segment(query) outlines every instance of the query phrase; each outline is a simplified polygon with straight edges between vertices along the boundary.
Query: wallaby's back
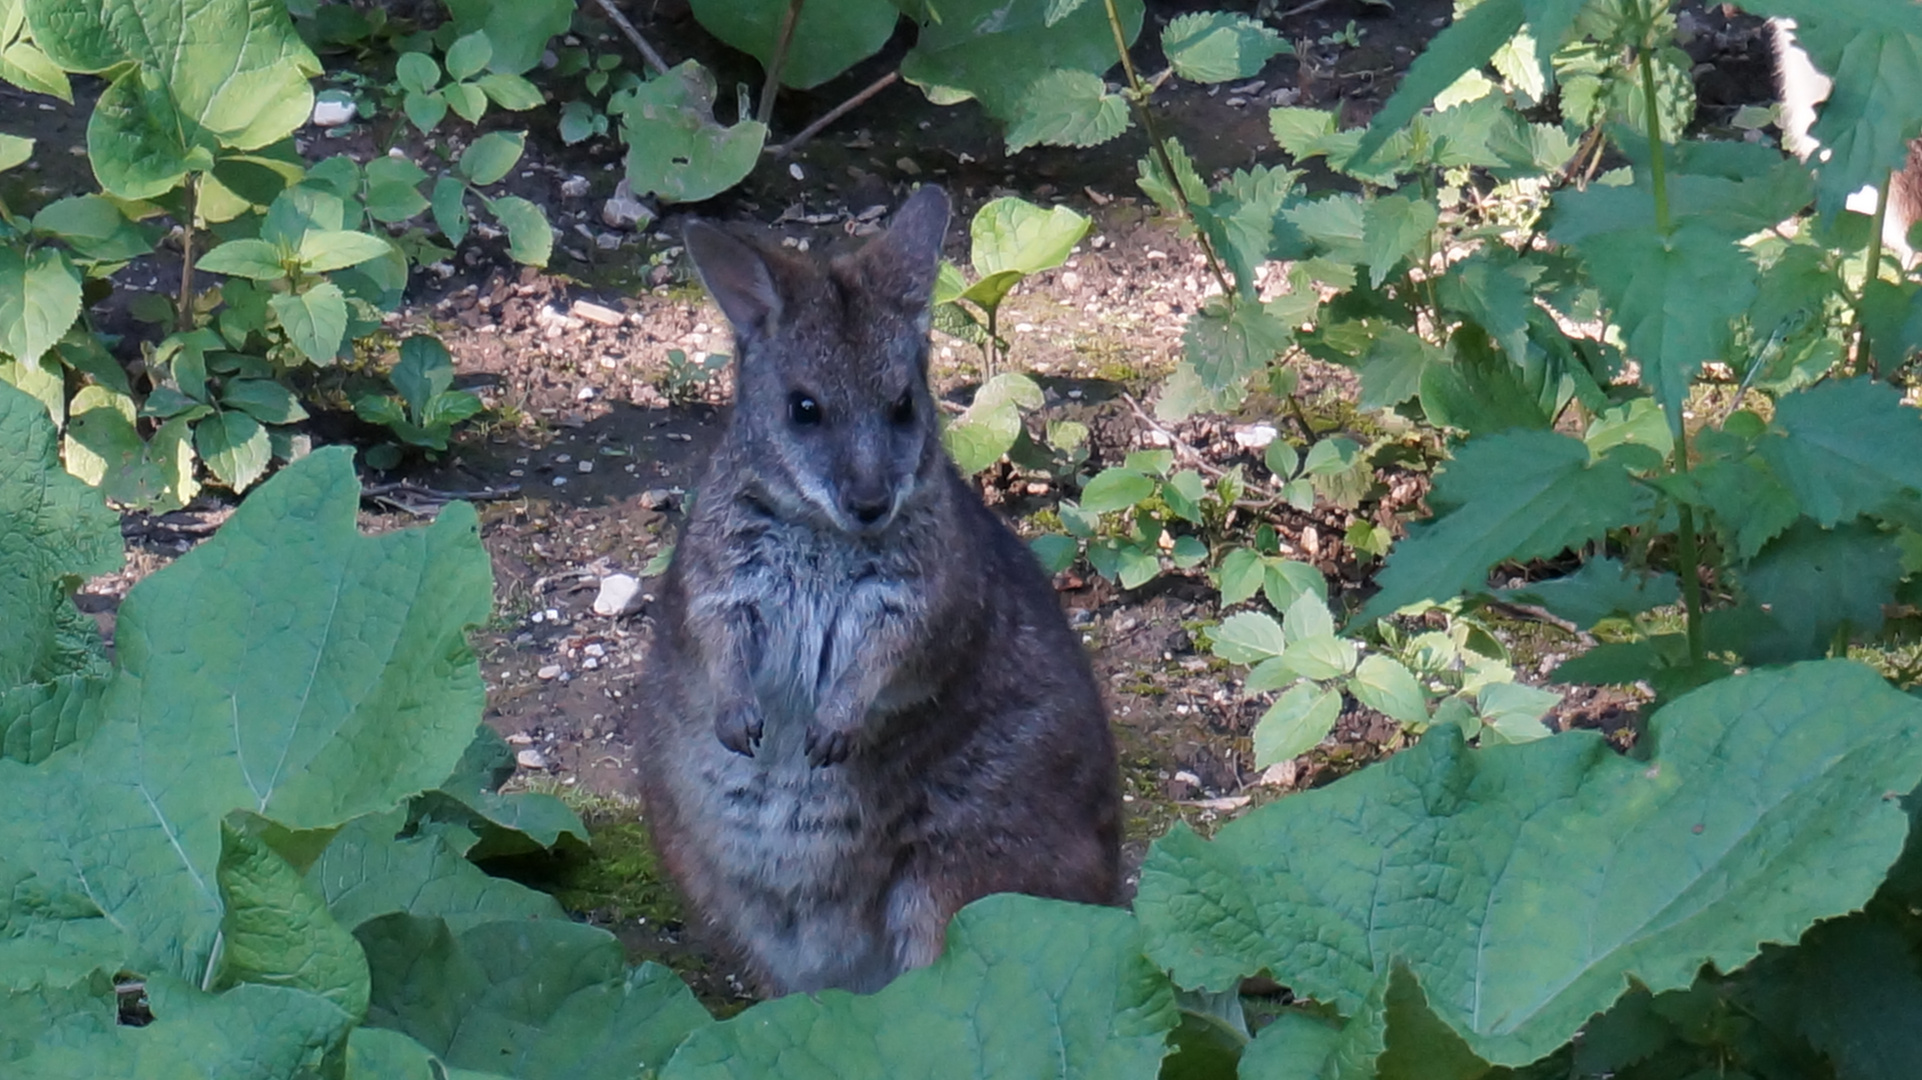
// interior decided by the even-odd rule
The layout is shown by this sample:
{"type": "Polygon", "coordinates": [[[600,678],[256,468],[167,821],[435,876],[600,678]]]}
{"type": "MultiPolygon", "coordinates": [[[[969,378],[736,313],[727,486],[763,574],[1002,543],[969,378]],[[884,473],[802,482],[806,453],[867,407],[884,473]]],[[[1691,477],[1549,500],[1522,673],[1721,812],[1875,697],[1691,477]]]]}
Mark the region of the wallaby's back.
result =
{"type": "Polygon", "coordinates": [[[690,254],[736,332],[736,407],[699,491],[665,583],[636,719],[643,792],[656,845],[694,907],[773,993],[837,986],[866,991],[938,956],[947,919],[963,904],[991,892],[1012,891],[1097,903],[1113,902],[1118,884],[1119,783],[1112,739],[1087,660],[1036,560],[958,475],[941,449],[927,377],[928,302],[949,209],[940,189],[924,188],[904,205],[887,234],[824,268],[695,224],[686,232],[690,254]]]}

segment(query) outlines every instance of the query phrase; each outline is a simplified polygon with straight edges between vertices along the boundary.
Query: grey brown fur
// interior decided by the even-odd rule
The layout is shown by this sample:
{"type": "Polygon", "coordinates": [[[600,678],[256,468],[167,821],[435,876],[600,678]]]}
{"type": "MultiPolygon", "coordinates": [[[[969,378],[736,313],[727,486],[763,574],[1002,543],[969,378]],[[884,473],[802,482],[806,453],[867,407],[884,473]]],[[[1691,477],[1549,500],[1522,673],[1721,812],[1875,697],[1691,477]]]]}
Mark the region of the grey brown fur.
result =
{"type": "Polygon", "coordinates": [[[1036,560],[959,476],[941,448],[927,376],[929,300],[949,210],[945,193],[925,186],[903,206],[887,234],[823,267],[695,223],[685,232],[689,253],[736,332],[736,408],[708,469],[666,580],[635,723],[646,812],[665,863],[697,911],[771,993],[838,987],[867,992],[939,955],[947,919],[966,902],[1002,890],[1110,904],[1118,887],[1119,781],[1112,738],[1087,660],[1036,560]]]}

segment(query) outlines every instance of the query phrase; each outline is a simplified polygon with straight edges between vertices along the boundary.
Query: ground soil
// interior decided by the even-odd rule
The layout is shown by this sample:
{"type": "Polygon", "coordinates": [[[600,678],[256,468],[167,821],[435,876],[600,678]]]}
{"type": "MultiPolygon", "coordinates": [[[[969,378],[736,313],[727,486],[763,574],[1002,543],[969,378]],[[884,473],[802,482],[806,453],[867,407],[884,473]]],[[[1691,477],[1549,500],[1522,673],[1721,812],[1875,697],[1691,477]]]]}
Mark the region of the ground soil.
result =
{"type": "MultiPolygon", "coordinates": [[[[622,718],[645,703],[648,613],[609,619],[591,611],[600,578],[615,571],[642,577],[671,538],[729,400],[726,379],[677,380],[670,358],[728,352],[729,332],[694,284],[674,239],[686,214],[753,222],[815,252],[854,242],[916,182],[939,181],[955,196],[958,222],[1001,193],[1068,205],[1095,218],[1095,228],[1066,265],[1022,284],[1003,311],[1015,366],[1045,378],[1049,416],[1082,418],[1093,429],[1093,467],[1174,439],[1213,465],[1261,467],[1234,434],[1273,417],[1272,403],[1160,432],[1143,414],[1178,352],[1184,321],[1213,289],[1197,250],[1132,184],[1145,139],[1138,132],[1092,151],[1035,150],[1011,157],[974,106],[933,108],[911,86],[894,85],[784,161],[766,161],[744,185],[703,206],[673,207],[642,231],[609,230],[599,213],[618,176],[618,148],[608,139],[565,148],[533,122],[528,154],[508,185],[545,206],[562,239],[548,271],[514,268],[483,234],[435,273],[421,273],[393,327],[439,332],[492,417],[444,459],[369,478],[366,526],[378,530],[417,522],[449,494],[477,495],[496,580],[495,618],[475,635],[490,698],[485,718],[520,749],[525,782],[601,796],[587,801],[608,828],[628,814],[634,765],[622,718]]],[[[1267,702],[1240,694],[1233,669],[1195,648],[1194,627],[1218,618],[1215,593],[1202,579],[1173,574],[1128,593],[1079,568],[1057,579],[1064,610],[1086,637],[1122,743],[1133,858],[1178,815],[1205,828],[1253,804],[1336,777],[1407,742],[1397,725],[1350,702],[1333,739],[1298,760],[1260,772],[1253,767],[1249,732],[1267,702]]],[[[1451,8],[1451,0],[1400,0],[1391,8],[1333,0],[1278,23],[1302,48],[1245,83],[1209,89],[1173,82],[1155,98],[1157,116],[1209,173],[1278,158],[1266,129],[1267,108],[1279,103],[1339,108],[1348,123],[1365,122],[1451,8]],[[1317,43],[1354,20],[1360,44],[1317,43]]],[[[1374,564],[1341,541],[1357,514],[1389,528],[1419,511],[1424,475],[1386,471],[1361,511],[1271,512],[1283,545],[1330,575],[1338,598],[1365,589],[1374,564]]],[[[1736,106],[1767,99],[1767,62],[1753,20],[1730,19],[1693,8],[1705,125],[1725,125],[1736,106]]],[[[230,509],[212,494],[175,515],[128,515],[129,568],[86,586],[81,603],[107,623],[129,583],[204,538],[230,509]]],[[[675,0],[628,12],[672,60],[693,54],[718,70],[722,86],[759,79],[752,65],[707,39],[675,0]]],[[[1581,642],[1543,622],[1498,622],[1524,678],[1535,682],[1581,642]]],[[[815,93],[788,95],[775,119],[779,138],[886,70],[901,44],[815,93]]],[[[1556,687],[1569,695],[1553,722],[1627,731],[1636,724],[1636,695],[1556,687]]],[[[983,475],[984,496],[1024,528],[1061,493],[1054,485],[999,469],[983,475]]],[[[653,922],[613,901],[590,905],[643,955],[679,940],[671,907],[652,908],[653,922]]],[[[1348,373],[1304,363],[1305,395],[1324,425],[1355,424],[1348,373]]],[[[981,378],[979,352],[958,340],[937,340],[934,376],[947,399],[963,403],[981,378]]],[[[19,200],[90,189],[82,158],[42,152],[19,200]]],[[[31,101],[34,133],[53,146],[79,150],[86,112],[31,101]]],[[[308,155],[377,152],[390,133],[377,121],[346,132],[302,134],[308,155]]],[[[136,265],[120,283],[123,293],[174,288],[163,268],[136,265]]],[[[454,154],[470,131],[400,143],[409,154],[454,154]]],[[[953,230],[948,255],[966,264],[966,229],[953,230]]],[[[1151,3],[1151,21],[1195,6],[1151,3]]],[[[722,996],[733,986],[721,976],[703,989],[722,996]]],[[[25,96],[0,88],[7,108],[25,96]]],[[[607,30],[600,47],[623,47],[607,30]]]]}

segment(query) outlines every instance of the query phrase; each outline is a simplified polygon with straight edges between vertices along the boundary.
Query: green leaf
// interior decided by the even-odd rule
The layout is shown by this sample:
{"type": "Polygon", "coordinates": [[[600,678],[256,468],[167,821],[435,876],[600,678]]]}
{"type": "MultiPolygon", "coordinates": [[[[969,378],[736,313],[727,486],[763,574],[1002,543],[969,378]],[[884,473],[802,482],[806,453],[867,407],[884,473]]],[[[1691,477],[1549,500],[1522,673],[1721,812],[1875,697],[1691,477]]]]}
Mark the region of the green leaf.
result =
{"type": "Polygon", "coordinates": [[[1838,634],[1846,633],[1850,641],[1872,636],[1883,626],[1883,609],[1904,574],[1895,538],[1864,519],[1827,530],[1804,518],[1767,545],[1753,562],[1739,572],[1744,592],[1767,612],[1781,632],[1745,643],[1743,656],[1755,663],[1776,663],[1824,656],[1838,634]]]}
{"type": "Polygon", "coordinates": [[[343,230],[315,230],[307,233],[301,240],[298,256],[304,270],[310,273],[320,273],[347,268],[388,255],[391,249],[389,241],[368,233],[343,230]]]}
{"type": "Polygon", "coordinates": [[[127,965],[152,977],[170,971],[202,978],[215,948],[224,907],[215,889],[220,822],[231,809],[246,808],[294,830],[322,829],[388,806],[447,777],[473,734],[485,693],[463,629],[488,617],[491,573],[470,506],[452,503],[433,526],[363,538],[354,526],[361,492],[348,449],[324,449],[292,463],[247,498],[215,536],[135,585],[118,612],[115,669],[95,737],[31,770],[0,760],[0,817],[10,822],[7,858],[38,873],[45,887],[105,916],[128,935],[127,965]]]}
{"type": "Polygon", "coordinates": [[[422,134],[431,134],[448,112],[448,103],[439,92],[408,92],[403,99],[403,110],[409,119],[422,134]]]}
{"type": "Polygon", "coordinates": [[[419,167],[404,159],[382,156],[368,162],[366,169],[367,188],[365,202],[369,214],[382,223],[394,223],[406,220],[428,208],[428,201],[417,189],[427,176],[419,167]]]}
{"type": "Polygon", "coordinates": [[[479,31],[465,33],[454,41],[445,51],[445,66],[448,79],[458,81],[470,79],[484,68],[492,57],[493,47],[486,34],[479,31]]]}
{"type": "Polygon", "coordinates": [[[651,963],[627,970],[619,942],[604,930],[563,920],[485,922],[454,934],[442,920],[395,913],[362,923],[355,931],[370,961],[373,989],[368,1023],[405,1033],[452,1066],[495,1075],[577,1077],[583,1080],[611,1080],[657,1071],[687,1034],[710,1026],[710,1019],[675,973],[651,963]]]}
{"type": "Polygon", "coordinates": [[[207,171],[221,148],[252,150],[280,141],[307,120],[314,100],[308,80],[321,71],[318,61],[297,36],[284,6],[245,0],[212,0],[191,6],[123,0],[73,6],[54,0],[24,0],[36,43],[59,66],[69,71],[107,74],[113,80],[96,104],[88,126],[87,145],[96,176],[110,193],[128,199],[152,198],[173,189],[189,171],[207,171]]]}
{"type": "Polygon", "coordinates": [[[277,280],[288,276],[288,269],[282,262],[282,252],[275,244],[260,239],[244,238],[224,242],[201,257],[196,264],[196,269],[262,281],[277,280]]]}
{"type": "Polygon", "coordinates": [[[1228,617],[1210,632],[1213,654],[1232,663],[1251,664],[1282,655],[1286,645],[1283,628],[1270,616],[1256,612],[1242,612],[1228,617]]]}
{"type": "Polygon", "coordinates": [[[1588,261],[1590,273],[1622,331],[1627,353],[1642,364],[1642,382],[1653,389],[1667,414],[1671,432],[1681,432],[1682,408],[1692,381],[1704,360],[1725,356],[1731,322],[1745,313],[1756,290],[1757,268],[1745,250],[1724,232],[1696,222],[1684,221],[1665,236],[1651,225],[1598,234],[1576,244],[1588,261]]]}
{"type": "Polygon", "coordinates": [[[1266,570],[1262,556],[1252,548],[1235,548],[1222,558],[1218,574],[1222,606],[1229,606],[1243,602],[1260,591],[1265,580],[1266,570]]]}
{"type": "Polygon", "coordinates": [[[1679,587],[1673,574],[1666,572],[1633,571],[1613,557],[1600,556],[1587,560],[1572,574],[1494,593],[1512,603],[1537,605],[1585,630],[1606,618],[1617,615],[1632,615],[1679,602],[1679,587]]]}
{"type": "Polygon", "coordinates": [[[441,80],[441,68],[430,55],[420,52],[405,52],[396,60],[396,77],[401,87],[415,94],[425,95],[432,91],[441,80]]]}
{"type": "Polygon", "coordinates": [[[1320,680],[1334,679],[1346,675],[1355,668],[1358,652],[1353,642],[1329,633],[1312,637],[1290,640],[1281,658],[1284,665],[1302,677],[1320,680]]]}
{"type": "Polygon", "coordinates": [[[1375,115],[1355,154],[1356,164],[1366,163],[1394,135],[1468,71],[1479,69],[1522,28],[1525,17],[1525,0],[1486,0],[1458,17],[1452,24],[1434,37],[1412,63],[1392,96],[1375,115]]]}
{"type": "Polygon", "coordinates": [[[1758,445],[1761,453],[1804,512],[1826,527],[1878,509],[1904,492],[1922,491],[1922,413],[1902,403],[1900,392],[1885,384],[1857,378],[1830,381],[1780,397],[1771,431],[1758,445]]]}
{"type": "Polygon", "coordinates": [[[1422,250],[1439,222],[1439,211],[1436,204],[1426,199],[1393,194],[1366,201],[1363,206],[1363,243],[1365,250],[1364,262],[1370,267],[1370,286],[1378,288],[1403,259],[1422,250]]]}
{"type": "Polygon", "coordinates": [[[1292,339],[1290,328],[1278,320],[1261,304],[1245,301],[1238,296],[1229,302],[1227,310],[1205,309],[1190,316],[1184,334],[1185,355],[1205,386],[1213,390],[1242,386],[1249,378],[1264,369],[1292,339]]]}
{"type": "Polygon", "coordinates": [[[321,366],[331,365],[336,358],[347,330],[348,316],[345,296],[332,281],[320,281],[304,292],[295,294],[276,294],[270,298],[269,305],[292,343],[312,362],[321,366]]]}
{"type": "Polygon", "coordinates": [[[486,96],[476,85],[469,83],[450,83],[437,91],[437,96],[443,100],[452,111],[469,123],[477,123],[485,113],[486,105],[486,96]]]}
{"type": "Polygon", "coordinates": [[[1045,571],[1051,575],[1061,573],[1070,567],[1079,553],[1079,542],[1072,536],[1054,534],[1035,537],[1029,541],[1029,546],[1045,571]]]}
{"type": "Polygon", "coordinates": [[[389,374],[390,381],[401,394],[417,417],[423,415],[430,400],[451,387],[454,371],[451,355],[439,339],[429,334],[414,334],[401,343],[398,360],[389,374]]]}
{"type": "Polygon", "coordinates": [[[63,252],[44,247],[28,252],[12,243],[0,248],[0,351],[30,368],[66,334],[81,312],[81,276],[63,252]]]}
{"type": "Polygon", "coordinates": [[[1137,470],[1123,467],[1109,467],[1091,479],[1083,490],[1080,504],[1082,509],[1095,513],[1106,513],[1130,508],[1151,497],[1155,493],[1156,484],[1153,478],[1137,470]]]}
{"type": "MultiPolygon", "coordinates": [[[[945,105],[976,97],[992,117],[1014,123],[1029,107],[1035,80],[1006,77],[1011,72],[1040,74],[1052,70],[1081,70],[1099,74],[1116,65],[1115,40],[1103,3],[1082,3],[1061,11],[1059,5],[1025,4],[1010,6],[1000,0],[900,0],[920,26],[915,45],[902,61],[901,76],[921,87],[933,102],[945,105]]],[[[1144,8],[1140,0],[1118,0],[1115,5],[1125,40],[1132,44],[1140,32],[1144,8]]]]}
{"type": "Polygon", "coordinates": [[[1054,69],[1036,78],[1019,104],[1020,112],[1009,121],[1005,137],[1008,154],[1013,154],[1036,144],[1084,148],[1102,144],[1121,134],[1128,127],[1128,106],[1125,97],[1111,91],[1099,74],[1077,69],[1054,69]]]}
{"type": "Polygon", "coordinates": [[[1270,559],[1265,562],[1263,592],[1270,605],[1281,611],[1289,611],[1304,593],[1313,593],[1325,603],[1327,596],[1327,584],[1319,570],[1308,564],[1286,559],[1270,559]]]}
{"type": "Polygon", "coordinates": [[[7,386],[0,387],[0,477],[0,544],[0,624],[10,629],[0,637],[0,691],[25,683],[47,681],[76,669],[62,660],[61,611],[72,611],[69,594],[86,578],[116,570],[121,566],[121,545],[116,515],[106,507],[100,495],[61,469],[57,433],[39,402],[7,386]]]}
{"type": "Polygon", "coordinates": [[[100,263],[125,261],[152,252],[153,244],[149,231],[129,220],[112,200],[98,194],[63,198],[47,205],[33,216],[34,231],[56,234],[83,260],[100,263]]]}
{"type": "Polygon", "coordinates": [[[491,0],[448,0],[447,5],[460,35],[484,30],[493,49],[487,67],[496,72],[519,74],[530,70],[539,63],[550,39],[568,30],[575,8],[573,0],[517,0],[511,3],[498,3],[491,0]]]}
{"type": "Polygon", "coordinates": [[[1540,721],[1561,699],[1559,694],[1515,683],[1493,683],[1482,688],[1477,695],[1477,710],[1483,721],[1481,736],[1482,746],[1504,743],[1520,743],[1546,737],[1551,733],[1540,721]]]}
{"type": "Polygon", "coordinates": [[[1341,710],[1341,694],[1336,690],[1325,690],[1309,682],[1302,682],[1281,695],[1260,719],[1253,733],[1256,769],[1264,769],[1269,765],[1294,758],[1320,744],[1333,729],[1341,710]]]}
{"type": "Polygon", "coordinates": [[[623,113],[623,139],[628,145],[625,172],[635,195],[654,193],[667,202],[698,202],[734,186],[750,172],[758,160],[768,131],[764,124],[746,119],[731,127],[721,127],[714,118],[715,81],[710,72],[690,60],[636,88],[623,113]]]}
{"type": "MultiPolygon", "coordinates": [[[[800,6],[780,73],[781,85],[805,90],[819,86],[880,50],[892,35],[901,13],[889,0],[836,0],[800,6]]],[[[771,60],[790,6],[789,0],[692,0],[693,14],[704,28],[725,43],[756,58],[765,70],[771,60]]]]}
{"type": "Polygon", "coordinates": [[[308,418],[308,413],[300,405],[293,393],[280,383],[271,379],[248,378],[228,380],[222,388],[220,396],[222,404],[243,411],[262,423],[271,424],[293,423],[308,418]]]}
{"type": "Polygon", "coordinates": [[[457,248],[466,235],[469,227],[469,218],[464,204],[467,188],[460,180],[450,176],[443,176],[437,179],[432,194],[431,206],[436,225],[451,244],[457,248]]]}
{"type": "Polygon", "coordinates": [[[408,825],[404,811],[364,816],[343,826],[305,875],[306,884],[322,897],[334,920],[351,930],[384,915],[404,913],[423,918],[440,918],[455,935],[484,923],[525,919],[564,920],[567,916],[553,897],[508,879],[489,876],[450,844],[440,832],[428,830],[402,836],[408,825]]]}
{"type": "Polygon", "coordinates": [[[541,209],[534,203],[518,196],[500,196],[485,201],[489,210],[508,231],[510,257],[522,265],[545,266],[551,254],[553,243],[553,230],[541,209]]]}
{"type": "Polygon", "coordinates": [[[1648,493],[1634,484],[1626,468],[1607,458],[1593,462],[1582,442],[1553,432],[1519,431],[1470,440],[1438,476],[1428,501],[1438,516],[1413,526],[1391,554],[1377,580],[1381,588],[1356,618],[1364,623],[1415,602],[1444,600],[1485,587],[1487,570],[1498,562],[1546,557],[1601,536],[1606,529],[1641,517],[1650,501],[1648,493]]]}
{"type": "Polygon", "coordinates": [[[1039,409],[1044,401],[1040,387],[1026,375],[1010,372],[995,376],[979,388],[968,410],[948,424],[943,433],[944,445],[964,475],[977,473],[997,461],[1013,447],[1022,430],[1021,409],[1039,409]]]}
{"type": "Polygon", "coordinates": [[[983,277],[1011,270],[1029,276],[1061,265],[1092,226],[1091,220],[1067,207],[1057,205],[1047,210],[1014,196],[993,200],[976,212],[971,223],[971,260],[977,274],[983,277]]]}
{"type": "Polygon", "coordinates": [[[1918,974],[1911,940],[1899,925],[1858,914],[1811,930],[1770,974],[1774,990],[1790,998],[1790,1023],[1834,1064],[1838,1076],[1891,1080],[1914,1075],[1922,1065],[1922,974],[1918,974]]]}
{"type": "Polygon", "coordinates": [[[1386,715],[1403,725],[1424,725],[1430,720],[1425,693],[1420,685],[1404,665],[1388,656],[1371,655],[1361,660],[1349,684],[1352,691],[1362,704],[1386,715]]]}
{"type": "Polygon", "coordinates": [[[356,1020],[366,1013],[369,990],[368,962],[357,941],[330,916],[324,903],[288,862],[259,839],[228,820],[220,825],[220,852],[215,875],[224,909],[217,985],[222,988],[248,983],[297,989],[323,996],[356,1020]]]}
{"type": "Polygon", "coordinates": [[[35,140],[18,136],[8,133],[0,133],[0,173],[22,165],[31,158],[35,140]]]}
{"type": "Polygon", "coordinates": [[[200,456],[215,475],[237,493],[245,491],[264,474],[272,456],[266,432],[252,416],[240,411],[218,413],[201,421],[195,428],[195,444],[200,456]]]}
{"type": "Polygon", "coordinates": [[[436,788],[415,800],[411,814],[413,829],[425,829],[433,825],[454,826],[477,838],[463,853],[472,859],[531,854],[556,845],[564,835],[583,845],[590,839],[578,816],[557,798],[544,792],[520,791],[503,794],[500,789],[514,774],[516,766],[513,749],[498,733],[484,724],[477,726],[474,736],[453,773],[436,788]]]}
{"type": "Polygon", "coordinates": [[[695,1030],[661,1074],[664,1080],[778,1075],[800,1080],[882,1078],[924,1074],[936,1062],[940,1074],[958,1076],[1062,1076],[1147,1079],[1157,1077],[1168,1034],[1179,1018],[1167,978],[1143,957],[1139,925],[1125,912],[1007,894],[987,897],[960,911],[948,929],[946,953],[932,966],[905,974],[877,994],[861,997],[843,994],[795,995],[759,1005],[734,1019],[695,1030]]]}
{"type": "Polygon", "coordinates": [[[462,153],[459,162],[459,170],[468,181],[477,186],[491,185],[503,179],[520,159],[525,148],[525,134],[516,132],[491,132],[479,138],[462,153]]]}
{"type": "Polygon", "coordinates": [[[1216,83],[1254,77],[1275,55],[1292,55],[1293,49],[1280,35],[1257,20],[1225,12],[1204,12],[1179,16],[1168,23],[1162,33],[1162,50],[1178,76],[1199,83],[1216,83]]]}
{"type": "Polygon", "coordinates": [[[490,73],[475,80],[474,84],[495,104],[508,111],[524,111],[540,107],[546,101],[539,89],[519,74],[490,73]]]}
{"type": "Polygon", "coordinates": [[[1221,989],[1263,968],[1286,974],[1294,991],[1354,1016],[1395,958],[1407,958],[1436,1014],[1478,1055],[1497,1064],[1524,1065],[1558,1048],[1634,979],[1657,992],[1689,985],[1704,961],[1730,972],[1754,956],[1764,942],[1792,940],[1813,921],[1855,909],[1875,890],[1907,834],[1906,812],[1886,794],[1911,789],[1922,776],[1922,706],[1858,664],[1827,662],[1727,678],[1680,698],[1652,717],[1648,761],[1618,756],[1597,733],[1576,731],[1520,745],[1467,750],[1452,728],[1439,727],[1387,762],[1251,812],[1205,842],[1181,826],[1154,845],[1142,872],[1136,908],[1153,956],[1181,985],[1221,989]]]}

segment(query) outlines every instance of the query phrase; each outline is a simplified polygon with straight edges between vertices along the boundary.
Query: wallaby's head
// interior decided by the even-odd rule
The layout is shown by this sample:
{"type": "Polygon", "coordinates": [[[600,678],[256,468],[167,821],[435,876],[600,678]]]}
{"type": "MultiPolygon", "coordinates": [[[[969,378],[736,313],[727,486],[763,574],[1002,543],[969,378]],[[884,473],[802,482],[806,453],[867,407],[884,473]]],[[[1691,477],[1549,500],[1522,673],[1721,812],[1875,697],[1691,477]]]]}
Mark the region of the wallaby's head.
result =
{"type": "Polygon", "coordinates": [[[942,189],[925,185],[902,205],[887,231],[854,253],[824,265],[753,245],[705,223],[689,223],[683,237],[702,280],[732,325],[736,340],[734,433],[747,440],[763,493],[780,510],[857,534],[881,533],[932,475],[941,457],[935,407],[927,379],[930,301],[950,209],[942,189]]]}

